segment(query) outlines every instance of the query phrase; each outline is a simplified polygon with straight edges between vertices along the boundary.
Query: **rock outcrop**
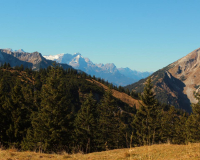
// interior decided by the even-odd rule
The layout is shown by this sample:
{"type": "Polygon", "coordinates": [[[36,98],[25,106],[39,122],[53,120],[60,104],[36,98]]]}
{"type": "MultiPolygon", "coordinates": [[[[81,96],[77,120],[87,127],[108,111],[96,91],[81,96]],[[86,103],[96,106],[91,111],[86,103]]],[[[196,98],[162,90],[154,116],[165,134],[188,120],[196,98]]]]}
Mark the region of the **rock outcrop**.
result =
{"type": "MultiPolygon", "coordinates": [[[[197,101],[194,96],[194,92],[199,92],[200,88],[199,89],[200,83],[200,48],[198,48],[184,57],[169,65],[155,72],[151,75],[152,81],[153,79],[154,90],[156,94],[156,98],[162,103],[170,104],[176,106],[177,108],[181,108],[189,112],[193,111],[192,110],[191,107],[191,103],[196,103],[197,101]]],[[[131,85],[126,86],[125,88],[129,88],[129,90],[133,90],[137,92],[142,92],[146,79],[143,79],[138,82],[131,85]]]]}

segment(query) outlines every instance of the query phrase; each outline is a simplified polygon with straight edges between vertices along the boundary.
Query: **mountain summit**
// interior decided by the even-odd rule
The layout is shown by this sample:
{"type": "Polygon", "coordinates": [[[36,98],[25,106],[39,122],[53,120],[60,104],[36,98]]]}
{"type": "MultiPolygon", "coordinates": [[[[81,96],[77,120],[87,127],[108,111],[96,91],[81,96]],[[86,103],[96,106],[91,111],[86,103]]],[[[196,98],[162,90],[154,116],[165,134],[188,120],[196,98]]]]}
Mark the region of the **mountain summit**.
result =
{"type": "MultiPolygon", "coordinates": [[[[12,67],[23,65],[25,67],[32,68],[34,70],[38,70],[42,68],[46,68],[54,63],[54,61],[45,59],[42,55],[41,53],[37,52],[30,53],[26,52],[22,49],[17,50],[13,51],[13,50],[9,48],[10,49],[0,49],[0,65],[3,65],[5,63],[9,63],[11,66],[12,67]]],[[[72,67],[66,64],[60,64],[64,69],[68,68],[72,68],[72,67]]]]}
{"type": "Polygon", "coordinates": [[[20,50],[15,50],[14,52],[24,53],[26,52],[22,49],[18,49],[20,50]]]}
{"type": "Polygon", "coordinates": [[[132,75],[131,73],[129,77],[129,74],[125,75],[123,72],[123,68],[119,69],[116,67],[114,63],[109,63],[105,64],[99,63],[101,64],[95,64],[88,58],[84,58],[80,53],[76,53],[72,55],[70,54],[63,54],[44,56],[46,59],[53,60],[59,63],[65,63],[71,65],[73,68],[81,70],[93,76],[94,74],[94,76],[102,78],[114,84],[120,86],[118,85],[124,86],[135,82],[141,79],[141,78],[145,78],[150,75],[150,72],[136,72],[132,71],[132,75]],[[135,73],[135,77],[134,75],[135,73]]]}
{"type": "MultiPolygon", "coordinates": [[[[184,57],[180,59],[175,62],[170,64],[162,69],[159,70],[152,74],[151,76],[154,86],[154,90],[156,94],[157,99],[162,103],[170,104],[176,106],[177,108],[181,108],[187,110],[185,111],[191,112],[191,103],[196,103],[197,101],[194,96],[194,92],[198,92],[200,88],[200,80],[199,82],[200,76],[200,48],[198,48],[184,57]]],[[[140,80],[140,81],[131,85],[126,86],[129,90],[133,90],[137,92],[142,92],[144,87],[145,79],[144,80],[140,80]]]]}

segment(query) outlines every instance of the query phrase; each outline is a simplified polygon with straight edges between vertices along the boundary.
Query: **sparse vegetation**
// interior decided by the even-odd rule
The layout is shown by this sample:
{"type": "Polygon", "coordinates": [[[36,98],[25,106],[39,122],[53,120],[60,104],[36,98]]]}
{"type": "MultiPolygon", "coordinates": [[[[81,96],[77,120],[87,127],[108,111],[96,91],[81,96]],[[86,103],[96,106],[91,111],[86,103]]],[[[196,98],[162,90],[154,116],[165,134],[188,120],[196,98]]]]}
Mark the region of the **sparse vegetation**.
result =
{"type": "Polygon", "coordinates": [[[198,89],[200,85],[196,85],[196,83],[194,87],[196,89],[198,89]]]}
{"type": "Polygon", "coordinates": [[[181,81],[185,81],[186,79],[186,78],[183,74],[180,78],[181,81]]]}

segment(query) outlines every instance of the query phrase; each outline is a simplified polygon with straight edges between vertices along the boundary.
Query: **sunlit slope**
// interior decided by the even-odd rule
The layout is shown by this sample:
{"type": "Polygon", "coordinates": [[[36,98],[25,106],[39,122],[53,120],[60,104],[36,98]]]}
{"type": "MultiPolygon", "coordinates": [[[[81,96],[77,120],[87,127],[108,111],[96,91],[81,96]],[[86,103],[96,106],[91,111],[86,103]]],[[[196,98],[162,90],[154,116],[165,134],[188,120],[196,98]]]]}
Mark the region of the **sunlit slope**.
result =
{"type": "MultiPolygon", "coordinates": [[[[170,104],[182,109],[187,110],[185,111],[191,112],[191,103],[196,103],[197,101],[194,96],[193,93],[195,92],[199,92],[200,80],[199,82],[200,76],[200,49],[195,50],[184,57],[155,72],[151,75],[154,87],[154,90],[156,94],[156,97],[161,103],[170,104]]],[[[144,87],[145,79],[143,79],[136,83],[126,86],[129,90],[133,90],[137,92],[142,92],[144,87]]]]}
{"type": "Polygon", "coordinates": [[[72,154],[68,154],[64,152],[60,151],[62,152],[59,154],[47,154],[32,152],[18,152],[14,149],[6,150],[0,150],[0,160],[26,160],[24,159],[35,160],[41,159],[50,160],[59,160],[63,159],[76,160],[124,160],[148,160],[146,159],[159,160],[199,160],[200,158],[200,143],[193,143],[195,144],[182,145],[178,145],[164,144],[148,146],[137,147],[129,149],[117,149],[108,151],[89,153],[91,154],[84,154],[80,153],[72,154]]]}

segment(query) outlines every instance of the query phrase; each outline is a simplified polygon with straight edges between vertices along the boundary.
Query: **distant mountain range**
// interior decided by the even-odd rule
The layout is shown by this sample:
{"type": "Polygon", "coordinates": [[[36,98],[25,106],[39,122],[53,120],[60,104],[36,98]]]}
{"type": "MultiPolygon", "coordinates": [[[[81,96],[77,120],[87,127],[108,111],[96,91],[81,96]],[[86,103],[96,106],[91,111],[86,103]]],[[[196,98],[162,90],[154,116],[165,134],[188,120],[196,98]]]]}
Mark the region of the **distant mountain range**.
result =
{"type": "Polygon", "coordinates": [[[115,85],[119,86],[123,86],[134,83],[143,78],[145,78],[151,74],[151,72],[140,72],[126,68],[118,68],[112,63],[102,64],[95,64],[88,58],[84,58],[80,53],[76,53],[72,55],[70,54],[62,54],[46,56],[42,56],[42,54],[38,52],[29,53],[24,51],[23,49],[15,50],[10,49],[12,48],[8,48],[6,49],[0,49],[0,65],[6,63],[4,62],[9,63],[12,67],[19,66],[22,64],[26,67],[31,68],[34,70],[38,70],[41,68],[46,68],[54,63],[54,61],[65,69],[68,68],[72,68],[80,70],[92,76],[94,75],[95,77],[104,79],[104,80],[114,84],[115,85]]]}
{"type": "MultiPolygon", "coordinates": [[[[156,94],[156,98],[161,102],[166,104],[170,104],[176,106],[177,108],[181,108],[187,110],[185,111],[191,112],[191,103],[196,103],[197,101],[195,98],[193,93],[199,92],[200,88],[200,48],[198,48],[184,57],[153,73],[151,76],[154,86],[154,90],[156,94]]],[[[141,80],[136,83],[126,86],[129,90],[133,90],[137,92],[142,92],[143,90],[146,79],[142,79],[144,80],[141,80]]]]}
{"type": "Polygon", "coordinates": [[[73,68],[81,70],[92,76],[103,78],[105,80],[119,86],[119,85],[123,86],[136,82],[141,79],[144,78],[145,78],[151,74],[153,72],[140,72],[133,70],[132,70],[129,68],[117,68],[114,63],[101,64],[103,63],[98,64],[94,64],[89,58],[84,58],[80,53],[79,53],[72,54],[63,54],[44,56],[47,59],[61,63],[67,64],[73,67],[73,68]]]}
{"type": "MultiPolygon", "coordinates": [[[[44,58],[41,54],[42,53],[36,52],[30,53],[26,52],[22,49],[13,51],[12,49],[0,49],[0,65],[3,65],[4,63],[8,63],[12,66],[11,67],[19,66],[23,64],[24,67],[32,68],[34,70],[39,70],[41,68],[46,68],[54,63],[54,61],[48,60],[44,58]]],[[[66,64],[58,64],[61,66],[65,69],[69,68],[73,68],[72,67],[66,64]]]]}
{"type": "Polygon", "coordinates": [[[152,75],[150,72],[140,72],[132,70],[128,68],[117,68],[113,63],[103,64],[95,64],[89,59],[83,57],[79,52],[73,55],[69,54],[60,54],[52,56],[45,56],[43,57],[41,53],[37,52],[30,53],[26,52],[22,49],[18,50],[6,49],[0,49],[0,65],[4,64],[5,62],[10,64],[12,67],[19,66],[22,64],[26,67],[30,67],[35,70],[39,70],[41,68],[46,68],[51,65],[56,61],[58,66],[59,65],[65,69],[74,67],[73,68],[81,70],[92,76],[103,78],[103,79],[116,85],[126,86],[124,87],[139,93],[143,92],[143,90],[146,79],[142,79],[147,77],[151,74],[152,82],[154,86],[154,91],[158,100],[162,103],[173,105],[178,108],[184,109],[189,112],[193,111],[192,110],[190,105],[197,102],[193,94],[194,93],[200,92],[200,48],[190,53],[184,57],[155,72],[152,75]]]}

